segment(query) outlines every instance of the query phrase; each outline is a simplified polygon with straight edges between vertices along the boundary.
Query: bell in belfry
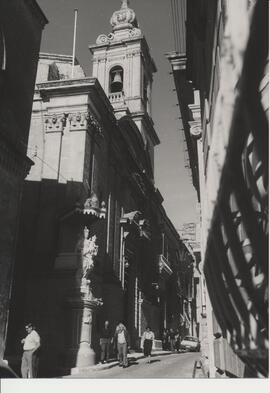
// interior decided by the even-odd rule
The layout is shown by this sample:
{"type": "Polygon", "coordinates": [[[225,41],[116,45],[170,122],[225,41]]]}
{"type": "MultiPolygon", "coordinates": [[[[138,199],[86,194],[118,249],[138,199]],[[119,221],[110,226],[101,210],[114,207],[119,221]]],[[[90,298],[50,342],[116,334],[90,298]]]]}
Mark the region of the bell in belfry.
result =
{"type": "Polygon", "coordinates": [[[122,91],[123,85],[123,83],[121,73],[120,71],[116,71],[114,74],[113,79],[111,85],[111,91],[114,92],[118,92],[122,91]]]}

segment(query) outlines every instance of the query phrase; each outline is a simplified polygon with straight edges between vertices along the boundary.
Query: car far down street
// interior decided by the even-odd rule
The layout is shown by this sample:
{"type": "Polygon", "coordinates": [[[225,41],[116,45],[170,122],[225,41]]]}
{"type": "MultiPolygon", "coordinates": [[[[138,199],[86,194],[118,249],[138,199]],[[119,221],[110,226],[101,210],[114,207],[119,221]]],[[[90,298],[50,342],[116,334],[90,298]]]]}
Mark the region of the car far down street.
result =
{"type": "Polygon", "coordinates": [[[186,336],[181,342],[180,345],[180,349],[190,351],[199,352],[200,350],[200,342],[197,337],[190,336],[186,336]]]}

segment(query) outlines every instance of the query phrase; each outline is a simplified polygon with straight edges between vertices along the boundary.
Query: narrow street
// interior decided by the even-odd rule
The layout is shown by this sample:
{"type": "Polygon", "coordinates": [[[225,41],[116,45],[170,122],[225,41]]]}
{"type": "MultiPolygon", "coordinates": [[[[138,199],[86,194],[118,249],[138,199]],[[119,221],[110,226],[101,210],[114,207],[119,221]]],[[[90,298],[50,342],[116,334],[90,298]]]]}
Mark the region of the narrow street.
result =
{"type": "MultiPolygon", "coordinates": [[[[145,378],[192,378],[192,373],[194,365],[194,362],[200,358],[200,353],[179,353],[179,354],[156,356],[152,357],[150,364],[146,363],[146,359],[138,359],[134,361],[130,357],[129,363],[129,367],[125,369],[116,366],[110,369],[95,371],[82,375],[73,376],[70,378],[83,378],[108,379],[145,378]]],[[[196,372],[196,377],[202,377],[201,369],[196,372]]]]}

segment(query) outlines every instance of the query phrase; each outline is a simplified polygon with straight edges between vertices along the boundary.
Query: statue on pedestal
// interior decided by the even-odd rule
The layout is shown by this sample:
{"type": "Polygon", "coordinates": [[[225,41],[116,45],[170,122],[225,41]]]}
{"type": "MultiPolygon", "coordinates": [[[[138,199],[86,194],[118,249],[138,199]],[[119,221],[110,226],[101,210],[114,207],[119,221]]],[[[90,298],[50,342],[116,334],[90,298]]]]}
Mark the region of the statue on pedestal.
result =
{"type": "Polygon", "coordinates": [[[80,252],[80,259],[81,267],[80,271],[81,287],[81,293],[84,293],[88,298],[91,294],[91,281],[88,276],[93,269],[94,265],[94,258],[98,252],[98,245],[96,245],[96,238],[97,240],[96,234],[89,238],[89,229],[85,226],[83,233],[84,238],[80,240],[77,248],[80,252]]]}

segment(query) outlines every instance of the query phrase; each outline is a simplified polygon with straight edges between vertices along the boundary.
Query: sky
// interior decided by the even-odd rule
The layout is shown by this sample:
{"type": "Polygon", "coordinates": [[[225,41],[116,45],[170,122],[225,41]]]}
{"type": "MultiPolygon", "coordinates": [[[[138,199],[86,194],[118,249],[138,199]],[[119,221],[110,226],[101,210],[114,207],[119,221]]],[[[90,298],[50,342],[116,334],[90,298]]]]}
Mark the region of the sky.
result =
{"type": "MultiPolygon", "coordinates": [[[[168,52],[174,49],[170,0],[130,0],[130,7],[135,11],[139,25],[147,41],[158,70],[154,75],[153,90],[152,116],[161,144],[155,148],[155,185],[161,193],[164,199],[163,205],[169,217],[176,229],[180,229],[183,223],[197,221],[198,214],[196,194],[192,184],[190,169],[185,167],[187,163],[187,156],[180,116],[174,85],[170,64],[165,55],[168,52]]],[[[74,9],[78,8],[76,55],[87,76],[91,76],[92,70],[91,56],[88,46],[95,43],[97,37],[101,34],[108,34],[111,30],[110,19],[114,11],[120,9],[121,0],[37,0],[40,6],[49,21],[43,32],[41,47],[41,51],[51,53],[72,54],[74,15],[74,9]]]]}

